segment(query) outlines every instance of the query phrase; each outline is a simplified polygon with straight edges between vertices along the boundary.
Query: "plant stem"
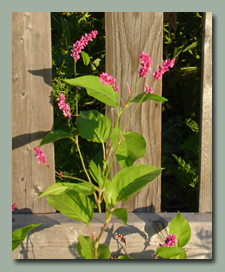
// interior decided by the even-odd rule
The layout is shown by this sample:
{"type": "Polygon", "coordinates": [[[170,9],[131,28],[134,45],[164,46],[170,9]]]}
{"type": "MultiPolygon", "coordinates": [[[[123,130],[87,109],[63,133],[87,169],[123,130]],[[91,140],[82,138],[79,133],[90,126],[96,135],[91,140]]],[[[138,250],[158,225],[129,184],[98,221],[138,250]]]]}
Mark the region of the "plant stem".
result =
{"type": "Polygon", "coordinates": [[[140,78],[141,77],[139,77],[136,82],[134,87],[129,97],[128,98],[127,103],[126,101],[126,106],[130,101],[137,85],[140,78]]]}
{"type": "Polygon", "coordinates": [[[89,225],[87,223],[87,226],[91,235],[91,237],[94,243],[94,237],[91,229],[89,225]]]}
{"type": "Polygon", "coordinates": [[[101,237],[103,234],[106,227],[111,219],[111,213],[108,219],[108,222],[105,222],[103,227],[96,241],[97,242],[99,242],[101,238],[101,237]]]}
{"type": "Polygon", "coordinates": [[[106,158],[105,146],[103,142],[100,143],[102,143],[103,153],[103,160],[107,159],[106,158]]]}
{"type": "Polygon", "coordinates": [[[89,182],[92,183],[91,180],[91,179],[86,169],[83,159],[79,146],[78,139],[78,135],[76,135],[76,140],[73,139],[74,138],[69,138],[72,139],[74,143],[76,144],[80,158],[83,168],[87,177],[89,182]]]}
{"type": "MultiPolygon", "coordinates": [[[[109,166],[107,171],[105,177],[102,189],[104,189],[107,177],[108,177],[110,170],[112,166],[113,161],[116,155],[116,153],[120,143],[120,138],[121,140],[123,136],[126,131],[127,128],[130,122],[138,108],[142,102],[147,93],[142,97],[142,98],[138,104],[130,118],[127,123],[124,130],[123,131],[121,136],[118,141],[116,148],[114,151],[114,153],[109,166]]],[[[132,96],[132,94],[134,90],[133,90],[131,94],[132,96]]],[[[119,121],[122,122],[122,120],[119,121]]],[[[129,98],[128,101],[129,103],[129,98]]]]}

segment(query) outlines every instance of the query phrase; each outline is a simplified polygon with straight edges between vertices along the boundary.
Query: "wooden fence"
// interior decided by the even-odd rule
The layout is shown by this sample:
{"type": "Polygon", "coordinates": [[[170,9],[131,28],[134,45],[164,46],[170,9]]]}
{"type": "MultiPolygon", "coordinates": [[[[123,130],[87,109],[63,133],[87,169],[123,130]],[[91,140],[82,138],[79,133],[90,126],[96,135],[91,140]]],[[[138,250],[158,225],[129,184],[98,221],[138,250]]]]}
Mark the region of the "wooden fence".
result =
{"type": "MultiPolygon", "coordinates": [[[[12,19],[12,203],[17,202],[17,213],[26,214],[46,214],[55,212],[47,203],[45,197],[34,201],[39,192],[43,191],[55,182],[53,171],[49,171],[46,167],[41,167],[34,156],[34,147],[38,146],[43,136],[53,129],[52,80],[51,68],[52,64],[51,53],[51,29],[49,12],[12,12],[12,19]]],[[[133,85],[137,78],[137,72],[139,68],[139,61],[137,57],[142,51],[149,52],[153,61],[152,70],[156,70],[162,61],[163,39],[163,12],[124,12],[105,13],[106,49],[106,72],[117,78],[117,83],[121,89],[126,89],[126,83],[133,85]]],[[[204,15],[203,46],[201,109],[199,171],[199,213],[212,212],[212,13],[206,11],[204,15]]],[[[140,163],[151,164],[160,167],[161,161],[161,103],[150,101],[143,104],[136,113],[136,117],[129,125],[129,131],[139,132],[145,137],[147,144],[147,151],[145,157],[139,160],[140,163]]],[[[161,180],[160,177],[120,206],[128,209],[128,212],[154,212],[159,213],[161,209],[161,180]]],[[[54,144],[45,145],[45,151],[49,163],[54,169],[54,144]]],[[[110,117],[114,124],[116,114],[113,108],[106,107],[106,115],[110,117]]],[[[154,90],[158,96],[162,94],[162,82],[157,80],[154,90]]],[[[140,85],[151,84],[153,79],[146,78],[140,85]]],[[[131,106],[124,117],[125,122],[133,109],[131,106]]],[[[114,174],[118,169],[118,164],[114,164],[112,170],[114,174]]],[[[123,92],[121,97],[126,100],[127,93],[123,92]]]]}

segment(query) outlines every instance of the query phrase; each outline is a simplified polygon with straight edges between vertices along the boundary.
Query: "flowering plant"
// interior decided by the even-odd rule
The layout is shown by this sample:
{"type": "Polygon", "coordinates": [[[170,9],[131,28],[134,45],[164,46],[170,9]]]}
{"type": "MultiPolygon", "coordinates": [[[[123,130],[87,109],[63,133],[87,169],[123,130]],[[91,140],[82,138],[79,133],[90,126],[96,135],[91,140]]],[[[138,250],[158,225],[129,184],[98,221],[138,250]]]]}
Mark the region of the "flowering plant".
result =
{"type": "MultiPolygon", "coordinates": [[[[126,225],[128,218],[127,210],[122,208],[116,208],[117,203],[126,201],[134,194],[143,188],[149,183],[157,178],[161,173],[162,169],[151,165],[133,164],[138,159],[144,157],[146,150],[146,142],[143,136],[135,132],[127,132],[127,127],[141,103],[151,100],[159,102],[164,102],[168,100],[153,93],[153,86],[145,85],[145,90],[137,96],[133,97],[138,81],[145,77],[150,70],[152,61],[149,55],[142,52],[139,56],[141,60],[141,66],[136,83],[132,91],[127,83],[129,97],[125,103],[119,94],[119,86],[115,86],[116,79],[104,72],[99,76],[84,76],[76,77],[76,65],[81,53],[83,60],[86,56],[82,51],[89,41],[97,37],[98,31],[91,31],[74,44],[71,56],[74,60],[75,79],[64,79],[64,82],[76,87],[75,119],[70,112],[70,107],[66,102],[66,96],[61,92],[59,93],[58,104],[59,108],[71,124],[76,126],[76,131],[75,135],[71,135],[67,132],[60,130],[52,131],[45,136],[38,147],[34,148],[39,164],[44,164],[46,167],[51,168],[47,163],[45,152],[39,147],[63,139],[68,139],[74,142],[86,175],[86,180],[75,177],[67,176],[54,170],[63,179],[71,178],[77,181],[77,183],[65,182],[56,183],[52,185],[37,198],[47,196],[47,201],[49,205],[71,219],[83,222],[87,227],[91,236],[85,236],[81,235],[78,237],[77,250],[81,257],[85,259],[109,259],[111,255],[109,248],[106,244],[100,244],[100,240],[112,216],[114,216],[119,219],[126,225]],[[112,124],[110,119],[96,110],[80,111],[79,113],[78,104],[79,97],[78,94],[80,88],[85,88],[89,95],[111,107],[115,107],[117,111],[117,119],[115,127],[112,129],[112,124]],[[95,239],[89,223],[92,219],[93,215],[93,210],[90,198],[93,194],[99,212],[101,212],[101,205],[104,200],[105,204],[105,222],[98,236],[95,239]],[[102,148],[92,159],[87,167],[84,162],[79,144],[79,136],[89,141],[101,144],[102,148]],[[124,112],[131,104],[136,104],[136,107],[130,118],[122,130],[122,120],[124,112]],[[110,178],[110,170],[114,160],[116,158],[122,169],[114,177],[110,178]],[[105,144],[110,138],[112,143],[108,151],[105,148],[105,144]],[[122,106],[119,105],[118,98],[122,101],[122,106]],[[112,153],[111,159],[108,157],[112,153]]],[[[186,257],[183,239],[186,243],[190,238],[190,231],[183,232],[178,226],[182,225],[186,231],[189,226],[183,217],[178,213],[174,222],[171,226],[172,230],[171,236],[167,237],[165,245],[161,245],[156,251],[154,257],[158,256],[165,258],[182,258],[186,257]]],[[[153,75],[155,80],[160,80],[164,73],[174,66],[175,59],[164,60],[163,63],[153,75]]],[[[115,237],[125,243],[125,238],[120,234],[115,237]]],[[[127,254],[124,256],[118,258],[129,258],[127,254]]]]}

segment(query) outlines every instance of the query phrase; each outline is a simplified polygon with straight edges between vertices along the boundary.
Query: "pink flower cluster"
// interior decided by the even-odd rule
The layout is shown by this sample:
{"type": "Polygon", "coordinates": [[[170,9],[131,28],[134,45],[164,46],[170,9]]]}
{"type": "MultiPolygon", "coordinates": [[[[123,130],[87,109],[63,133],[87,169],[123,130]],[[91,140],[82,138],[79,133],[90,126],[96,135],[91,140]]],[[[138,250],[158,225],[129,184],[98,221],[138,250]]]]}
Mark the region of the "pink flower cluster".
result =
{"type": "Polygon", "coordinates": [[[110,75],[107,75],[109,74],[102,72],[104,73],[100,74],[100,80],[99,78],[100,82],[102,82],[104,84],[111,85],[113,87],[114,91],[118,91],[119,87],[117,86],[115,86],[115,81],[117,80],[110,75]]]}
{"type": "Polygon", "coordinates": [[[69,105],[65,103],[65,96],[61,93],[59,93],[60,97],[56,99],[59,101],[58,105],[60,110],[64,111],[63,112],[63,114],[66,118],[67,117],[71,118],[71,114],[69,113],[70,109],[69,105]]]}
{"type": "MultiPolygon", "coordinates": [[[[166,246],[169,247],[174,247],[174,244],[177,244],[176,236],[177,237],[175,234],[171,234],[167,236],[164,242],[165,242],[165,244],[159,243],[158,249],[159,248],[166,246]]],[[[152,253],[151,256],[155,258],[156,258],[156,254],[154,253],[152,253]]]]}
{"type": "Polygon", "coordinates": [[[163,74],[169,70],[169,66],[171,68],[173,68],[175,60],[175,58],[171,59],[172,60],[168,59],[166,59],[163,63],[161,67],[160,65],[158,69],[154,74],[153,72],[154,80],[160,80],[163,74]]]}
{"type": "Polygon", "coordinates": [[[17,203],[14,203],[12,206],[12,211],[14,211],[14,210],[17,205],[17,203]]]}
{"type": "Polygon", "coordinates": [[[144,54],[144,52],[142,52],[139,56],[141,59],[141,66],[142,66],[140,70],[137,72],[139,73],[139,77],[146,77],[147,72],[152,69],[150,67],[150,66],[152,63],[152,62],[149,55],[148,54],[144,54]]]}
{"type": "Polygon", "coordinates": [[[170,234],[172,235],[168,235],[166,238],[165,242],[165,246],[172,247],[174,247],[174,244],[177,244],[176,236],[177,237],[175,234],[170,234]]]}
{"type": "MultiPolygon", "coordinates": [[[[42,148],[36,147],[34,147],[35,152],[36,152],[38,153],[34,156],[39,159],[38,163],[41,164],[45,164],[47,160],[45,159],[46,155],[41,149],[42,148]]],[[[48,167],[50,167],[49,165],[48,167]]]]}
{"type": "Polygon", "coordinates": [[[82,36],[80,40],[76,41],[73,45],[74,48],[71,50],[72,54],[71,55],[74,59],[76,62],[80,57],[80,55],[79,55],[83,48],[87,46],[88,42],[93,40],[94,37],[95,39],[98,33],[95,29],[94,31],[91,31],[88,35],[87,33],[83,36],[82,36]]]}
{"type": "Polygon", "coordinates": [[[146,93],[148,93],[152,94],[153,93],[152,89],[154,88],[152,87],[148,88],[150,87],[147,85],[145,85],[146,91],[146,93]]]}

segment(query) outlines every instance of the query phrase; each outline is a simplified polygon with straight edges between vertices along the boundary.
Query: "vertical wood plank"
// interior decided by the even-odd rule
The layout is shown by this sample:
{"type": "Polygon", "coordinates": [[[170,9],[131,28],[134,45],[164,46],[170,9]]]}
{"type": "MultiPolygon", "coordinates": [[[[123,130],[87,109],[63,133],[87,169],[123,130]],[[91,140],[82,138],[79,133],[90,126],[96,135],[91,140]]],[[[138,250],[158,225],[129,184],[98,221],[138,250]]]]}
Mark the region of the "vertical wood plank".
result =
{"type": "Polygon", "coordinates": [[[202,82],[201,105],[201,110],[200,133],[200,146],[199,179],[199,212],[212,212],[212,13],[207,11],[204,15],[203,34],[203,42],[202,65],[202,82]]]}
{"type": "MultiPolygon", "coordinates": [[[[153,82],[152,72],[154,72],[162,62],[163,38],[163,12],[114,12],[110,13],[105,13],[106,49],[106,72],[117,79],[116,83],[119,87],[119,93],[123,100],[127,101],[128,95],[126,82],[132,90],[139,75],[137,71],[141,68],[139,54],[143,51],[149,54],[153,60],[152,69],[145,78],[141,78],[136,89],[135,96],[139,93],[143,92],[145,84],[151,85],[153,82]]],[[[143,135],[147,143],[147,149],[145,157],[137,161],[136,163],[148,164],[161,167],[161,103],[149,101],[140,106],[129,126],[127,131],[137,132],[143,135]]],[[[161,177],[152,182],[139,192],[132,197],[125,203],[118,203],[118,207],[128,208],[128,212],[157,212],[161,211],[161,177]]],[[[135,105],[133,105],[125,111],[122,127],[123,129],[133,112],[135,105]]],[[[106,107],[106,115],[111,118],[114,126],[116,119],[116,109],[110,107],[106,107]]],[[[154,93],[161,95],[162,91],[162,85],[161,81],[154,81],[154,93]]],[[[116,161],[112,168],[111,175],[113,176],[121,169],[116,161]]],[[[110,142],[106,145],[108,150],[110,142]]]]}
{"type": "MultiPolygon", "coordinates": [[[[38,160],[35,156],[34,147],[39,145],[41,140],[53,127],[53,119],[52,76],[51,65],[52,67],[51,52],[51,37],[50,12],[13,12],[12,15],[12,150],[12,203],[18,202],[16,213],[39,213],[56,212],[47,203],[45,198],[34,200],[38,195],[37,191],[42,192],[49,186],[55,182],[54,173],[43,165],[38,165],[38,160]]],[[[54,152],[53,145],[49,144],[42,148],[46,155],[47,162],[54,170],[54,152]]]]}

